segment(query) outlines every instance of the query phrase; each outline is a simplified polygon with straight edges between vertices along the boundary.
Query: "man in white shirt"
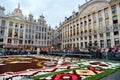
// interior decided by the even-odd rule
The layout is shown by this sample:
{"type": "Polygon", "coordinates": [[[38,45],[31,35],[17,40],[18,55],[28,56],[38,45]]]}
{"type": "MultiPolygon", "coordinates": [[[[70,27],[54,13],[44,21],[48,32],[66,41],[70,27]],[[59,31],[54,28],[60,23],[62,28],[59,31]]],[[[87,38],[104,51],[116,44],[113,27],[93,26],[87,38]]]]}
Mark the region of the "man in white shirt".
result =
{"type": "Polygon", "coordinates": [[[38,56],[40,52],[40,48],[37,48],[37,54],[38,56]]]}

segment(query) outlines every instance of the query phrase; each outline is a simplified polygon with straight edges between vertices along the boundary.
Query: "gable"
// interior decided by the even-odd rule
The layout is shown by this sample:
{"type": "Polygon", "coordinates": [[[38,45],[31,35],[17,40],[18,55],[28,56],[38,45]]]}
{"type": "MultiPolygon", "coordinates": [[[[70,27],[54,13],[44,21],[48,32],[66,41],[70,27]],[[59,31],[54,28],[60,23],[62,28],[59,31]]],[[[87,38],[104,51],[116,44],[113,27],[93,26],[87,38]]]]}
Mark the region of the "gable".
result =
{"type": "Polygon", "coordinates": [[[83,7],[79,12],[79,16],[82,17],[95,12],[100,10],[103,9],[109,5],[109,2],[107,1],[95,1],[90,3],[85,3],[87,4],[83,6],[83,7]]]}

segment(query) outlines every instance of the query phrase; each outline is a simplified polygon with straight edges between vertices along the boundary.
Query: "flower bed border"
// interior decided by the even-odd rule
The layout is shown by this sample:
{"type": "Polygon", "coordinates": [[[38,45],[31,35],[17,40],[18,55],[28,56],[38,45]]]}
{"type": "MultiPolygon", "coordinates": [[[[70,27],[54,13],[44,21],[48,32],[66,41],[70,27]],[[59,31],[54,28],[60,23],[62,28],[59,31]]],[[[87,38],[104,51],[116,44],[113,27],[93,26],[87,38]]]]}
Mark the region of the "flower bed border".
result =
{"type": "Polygon", "coordinates": [[[119,67],[115,69],[110,69],[104,70],[106,71],[99,74],[89,77],[83,80],[98,80],[111,74],[119,70],[120,70],[120,67],[119,67]]]}
{"type": "Polygon", "coordinates": [[[56,72],[51,72],[46,74],[34,76],[32,77],[31,78],[35,80],[40,78],[47,77],[53,75],[51,76],[58,74],[66,72],[69,72],[77,69],[81,69],[79,68],[71,68],[73,69],[69,69],[56,72]]]}
{"type": "MultiPolygon", "coordinates": [[[[119,67],[115,69],[106,69],[105,72],[103,72],[99,74],[94,75],[90,77],[83,79],[86,80],[98,80],[113,73],[119,70],[120,70],[120,67],[119,67]]],[[[74,68],[60,71],[56,72],[51,72],[46,74],[34,76],[30,77],[35,80],[41,78],[50,76],[54,76],[54,75],[66,72],[69,72],[74,70],[79,69],[86,67],[85,65],[84,67],[74,68]]]]}

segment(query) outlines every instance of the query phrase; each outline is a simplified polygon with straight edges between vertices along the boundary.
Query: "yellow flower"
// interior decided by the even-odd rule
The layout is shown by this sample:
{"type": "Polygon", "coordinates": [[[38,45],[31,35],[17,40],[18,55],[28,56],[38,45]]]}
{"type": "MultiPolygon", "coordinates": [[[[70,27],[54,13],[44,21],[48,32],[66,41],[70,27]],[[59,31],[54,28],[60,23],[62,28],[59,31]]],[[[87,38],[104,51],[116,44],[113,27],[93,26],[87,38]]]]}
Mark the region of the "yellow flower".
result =
{"type": "Polygon", "coordinates": [[[85,76],[95,75],[95,73],[93,71],[89,70],[76,70],[76,72],[78,75],[85,76]]]}

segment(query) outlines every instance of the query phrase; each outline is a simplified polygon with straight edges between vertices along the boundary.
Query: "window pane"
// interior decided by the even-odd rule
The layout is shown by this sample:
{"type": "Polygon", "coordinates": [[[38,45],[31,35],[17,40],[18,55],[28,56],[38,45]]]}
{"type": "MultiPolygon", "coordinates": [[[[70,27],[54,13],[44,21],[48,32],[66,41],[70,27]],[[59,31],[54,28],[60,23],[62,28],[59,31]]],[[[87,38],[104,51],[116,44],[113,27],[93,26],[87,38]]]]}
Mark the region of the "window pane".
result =
{"type": "Polygon", "coordinates": [[[6,25],[6,21],[4,20],[2,20],[1,25],[4,26],[6,25]]]}
{"type": "Polygon", "coordinates": [[[9,23],[9,27],[13,27],[13,22],[10,21],[9,23]]]}

